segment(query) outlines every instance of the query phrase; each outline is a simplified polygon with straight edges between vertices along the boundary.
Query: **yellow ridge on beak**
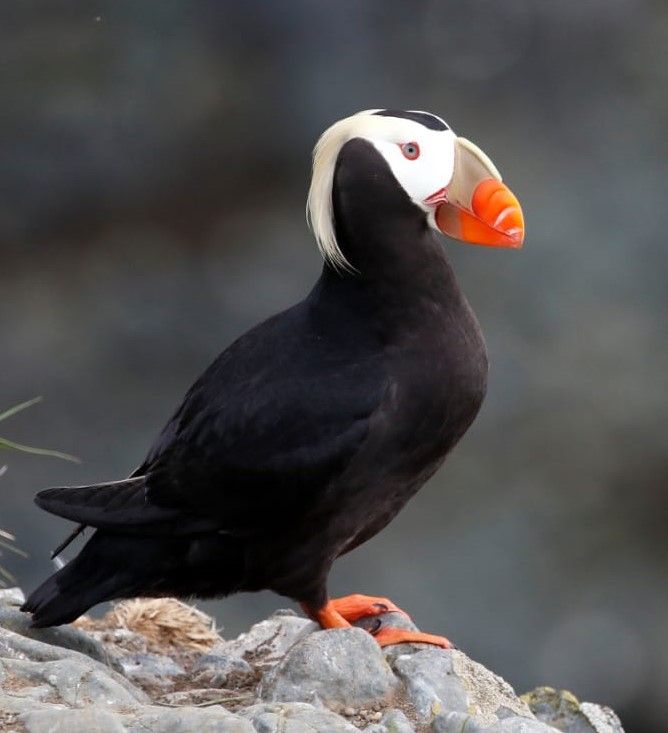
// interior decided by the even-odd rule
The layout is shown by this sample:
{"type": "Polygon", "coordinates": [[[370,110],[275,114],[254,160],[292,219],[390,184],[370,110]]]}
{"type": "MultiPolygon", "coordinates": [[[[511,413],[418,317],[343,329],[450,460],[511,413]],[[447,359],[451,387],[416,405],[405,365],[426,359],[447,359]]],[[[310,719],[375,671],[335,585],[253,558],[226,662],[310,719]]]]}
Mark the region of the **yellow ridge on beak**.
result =
{"type": "Polygon", "coordinates": [[[489,158],[471,142],[463,138],[456,138],[455,165],[452,180],[443,193],[443,202],[438,205],[435,215],[437,227],[445,234],[464,242],[495,247],[521,248],[524,238],[524,220],[520,205],[516,197],[502,181],[499,173],[489,158]]]}

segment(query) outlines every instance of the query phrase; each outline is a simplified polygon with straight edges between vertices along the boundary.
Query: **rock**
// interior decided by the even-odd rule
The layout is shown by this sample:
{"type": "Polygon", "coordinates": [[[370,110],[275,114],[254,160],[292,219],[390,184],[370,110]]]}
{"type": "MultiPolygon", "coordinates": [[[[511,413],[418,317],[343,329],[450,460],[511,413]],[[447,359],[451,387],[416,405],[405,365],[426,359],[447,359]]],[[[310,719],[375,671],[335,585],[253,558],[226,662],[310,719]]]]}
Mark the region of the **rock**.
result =
{"type": "Polygon", "coordinates": [[[514,716],[505,719],[494,725],[487,728],[483,729],[483,733],[557,733],[556,729],[540,721],[534,719],[514,716]]]}
{"type": "MultiPolygon", "coordinates": [[[[614,712],[591,703],[580,703],[572,694],[541,687],[520,700],[509,684],[462,653],[421,644],[401,644],[381,650],[365,628],[373,629],[379,624],[415,628],[409,620],[395,613],[358,621],[358,627],[321,631],[316,624],[291,612],[278,612],[234,640],[218,642],[207,654],[166,640],[149,625],[139,633],[95,620],[79,628],[31,629],[29,617],[17,610],[20,594],[0,596],[0,730],[22,733],[282,733],[526,733],[624,733],[614,712]]],[[[177,633],[188,631],[166,609],[163,614],[177,633]]]]}
{"type": "Polygon", "coordinates": [[[467,711],[483,722],[515,716],[533,718],[532,712],[526,702],[519,698],[510,684],[480,664],[472,660],[465,654],[460,651],[455,650],[451,652],[453,663],[453,670],[455,674],[461,681],[467,692],[469,707],[467,711]]]}
{"type": "Polygon", "coordinates": [[[609,708],[586,702],[580,703],[576,696],[565,690],[558,691],[550,687],[540,687],[522,696],[538,719],[565,733],[623,733],[622,725],[615,713],[609,708]]]}
{"type": "Polygon", "coordinates": [[[34,700],[28,697],[17,695],[15,689],[8,689],[4,695],[0,689],[0,721],[2,721],[2,714],[10,714],[16,716],[17,720],[21,715],[38,710],[65,710],[65,706],[56,704],[46,703],[34,700]]]}
{"type": "Polygon", "coordinates": [[[402,654],[394,660],[393,669],[403,682],[408,698],[413,705],[419,718],[422,723],[429,723],[440,713],[445,710],[467,713],[468,709],[468,696],[462,681],[454,672],[452,652],[433,648],[427,648],[412,654],[402,654]]]}
{"type": "Polygon", "coordinates": [[[41,629],[32,628],[30,616],[12,607],[0,605],[0,656],[4,656],[3,649],[7,649],[9,645],[9,640],[3,633],[3,629],[24,637],[25,641],[14,639],[14,644],[19,650],[20,654],[26,654],[34,659],[40,654],[39,647],[34,645],[30,645],[29,640],[43,643],[42,652],[45,660],[55,658],[51,650],[54,646],[79,652],[106,664],[118,667],[116,657],[107,648],[84,632],[72,626],[64,626],[41,629]]]}
{"type": "Polygon", "coordinates": [[[21,716],[21,721],[28,733],[125,733],[125,729],[119,717],[111,712],[100,707],[88,707],[80,709],[46,709],[29,712],[21,716]]]}
{"type": "Polygon", "coordinates": [[[256,701],[254,693],[244,691],[228,690],[223,690],[215,688],[191,688],[166,694],[160,696],[159,703],[168,705],[172,707],[185,706],[196,706],[219,704],[225,706],[231,704],[235,706],[242,704],[250,705],[256,701]]]}
{"type": "Polygon", "coordinates": [[[163,708],[153,707],[125,723],[125,732],[131,733],[255,733],[253,726],[246,720],[239,716],[232,714],[221,708],[201,708],[185,707],[171,710],[163,708]]]}
{"type": "Polygon", "coordinates": [[[360,729],[351,724],[342,717],[330,711],[304,703],[275,703],[254,705],[242,711],[240,715],[252,723],[257,733],[359,733],[360,729]]]}
{"type": "Polygon", "coordinates": [[[185,670],[169,656],[145,653],[128,655],[123,657],[119,660],[123,673],[126,677],[141,686],[147,686],[172,687],[178,679],[186,674],[185,670]]]}
{"type": "MultiPolygon", "coordinates": [[[[140,702],[147,702],[147,697],[119,675],[87,659],[81,655],[81,659],[70,657],[46,662],[15,659],[1,659],[0,664],[5,675],[13,681],[13,686],[19,688],[32,685],[49,685],[54,700],[75,707],[97,703],[112,707],[126,708],[135,706],[140,702]]],[[[2,687],[9,688],[6,677],[2,687]]]]}
{"type": "Polygon", "coordinates": [[[241,658],[250,657],[255,665],[264,667],[276,664],[296,642],[320,628],[316,623],[305,618],[298,616],[292,611],[283,609],[277,611],[267,619],[253,625],[249,631],[240,635],[235,640],[223,642],[215,645],[209,653],[212,655],[241,658]]]}
{"type": "Polygon", "coordinates": [[[53,705],[19,714],[18,718],[29,733],[145,733],[149,732],[154,733],[255,733],[253,726],[246,720],[221,708],[203,709],[185,707],[173,710],[156,706],[147,706],[134,713],[118,714],[99,706],[92,706],[79,709],[69,709],[53,705]]]}
{"type": "Polygon", "coordinates": [[[379,724],[373,724],[364,728],[364,733],[415,733],[415,728],[410,722],[404,713],[397,709],[391,709],[381,716],[379,724]]]}
{"type": "Polygon", "coordinates": [[[0,606],[13,606],[20,607],[25,601],[25,597],[21,589],[16,587],[0,589],[0,606]]]}
{"type": "Polygon", "coordinates": [[[267,701],[283,701],[320,702],[332,708],[341,710],[347,706],[363,707],[389,701],[398,686],[398,682],[384,658],[380,648],[369,634],[356,627],[314,632],[291,647],[281,662],[267,676],[261,685],[261,698],[267,701]]]}
{"type": "MultiPolygon", "coordinates": [[[[7,687],[14,696],[42,702],[52,699],[53,695],[53,690],[51,686],[47,684],[40,684],[32,685],[26,681],[20,681],[17,685],[17,680],[9,678],[7,682],[7,687]]],[[[6,679],[8,677],[3,671],[3,675],[6,679]]]]}
{"type": "Polygon", "coordinates": [[[581,702],[581,711],[592,727],[598,733],[624,733],[620,719],[613,710],[609,707],[587,702],[581,702]]]}
{"type": "Polygon", "coordinates": [[[107,650],[111,650],[113,654],[119,657],[131,653],[139,654],[148,653],[151,643],[147,638],[140,634],[124,628],[110,628],[102,631],[95,629],[85,629],[85,633],[98,642],[107,650]]]}
{"type": "Polygon", "coordinates": [[[509,715],[513,716],[534,717],[526,703],[518,699],[510,685],[457,650],[447,650],[421,645],[420,650],[412,654],[401,654],[393,659],[394,672],[402,679],[408,698],[415,708],[419,719],[423,724],[434,722],[435,730],[448,730],[455,718],[451,715],[440,721],[435,721],[440,714],[458,713],[468,717],[458,719],[472,731],[497,723],[500,719],[509,715]]]}
{"type": "MultiPolygon", "coordinates": [[[[4,677],[2,686],[6,692],[14,691],[15,696],[66,703],[74,707],[97,702],[112,706],[129,707],[148,701],[147,697],[122,676],[109,667],[79,652],[59,645],[53,646],[0,627],[0,676],[4,677]]],[[[74,629],[65,629],[65,636],[74,629]]],[[[101,655],[106,656],[103,649],[101,655]]]]}
{"type": "Polygon", "coordinates": [[[243,658],[225,655],[208,654],[201,657],[192,667],[192,673],[197,683],[205,683],[211,687],[223,687],[229,682],[238,681],[242,678],[248,678],[254,675],[252,667],[243,658]]]}
{"type": "MultiPolygon", "coordinates": [[[[353,625],[363,629],[370,633],[385,627],[389,627],[414,631],[419,631],[418,627],[415,625],[411,619],[398,612],[392,612],[377,616],[360,618],[353,625]]],[[[388,662],[392,662],[396,657],[405,654],[412,654],[422,650],[433,648],[429,645],[420,643],[405,643],[390,645],[383,648],[383,652],[388,662]]]]}
{"type": "Polygon", "coordinates": [[[450,711],[451,712],[443,712],[437,715],[432,722],[430,729],[434,733],[484,733],[490,729],[484,726],[470,714],[450,711]]]}

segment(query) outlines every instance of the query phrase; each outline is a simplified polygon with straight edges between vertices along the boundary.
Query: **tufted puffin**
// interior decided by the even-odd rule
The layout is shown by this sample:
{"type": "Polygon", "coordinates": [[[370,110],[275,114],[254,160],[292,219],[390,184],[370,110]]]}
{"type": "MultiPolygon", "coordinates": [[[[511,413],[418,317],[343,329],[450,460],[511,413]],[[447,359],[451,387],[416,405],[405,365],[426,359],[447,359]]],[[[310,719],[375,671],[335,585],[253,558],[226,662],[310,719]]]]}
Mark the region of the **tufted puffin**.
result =
{"type": "MultiPolygon", "coordinates": [[[[523,245],[524,227],[520,206],[488,157],[468,140],[457,136],[441,118],[423,111],[365,110],[334,123],[315,146],[306,214],[325,262],[320,276],[307,298],[249,330],[219,355],[192,387],[155,441],[142,465],[127,479],[87,486],[45,489],[36,495],[37,506],[80,525],[55,552],[59,552],[87,525],[95,530],[79,554],[35,590],[23,605],[37,628],[70,622],[101,601],[139,596],[193,596],[205,598],[268,589],[294,600],[324,628],[345,627],[361,617],[401,610],[386,598],[358,595],[329,599],[326,580],[333,562],[381,531],[439,467],[477,415],[486,390],[487,356],[479,325],[457,283],[439,233],[470,243],[515,249],[523,245]]],[[[385,626],[374,633],[380,646],[409,641],[451,646],[445,637],[385,626]]]]}

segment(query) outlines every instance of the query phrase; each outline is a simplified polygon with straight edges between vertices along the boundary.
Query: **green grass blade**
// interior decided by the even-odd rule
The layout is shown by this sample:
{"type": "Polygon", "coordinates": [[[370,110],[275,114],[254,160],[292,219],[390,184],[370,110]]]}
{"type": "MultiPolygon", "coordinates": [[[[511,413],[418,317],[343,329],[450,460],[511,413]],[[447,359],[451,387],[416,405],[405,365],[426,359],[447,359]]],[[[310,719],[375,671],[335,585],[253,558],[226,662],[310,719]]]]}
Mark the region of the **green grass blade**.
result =
{"type": "Polygon", "coordinates": [[[4,420],[28,408],[41,401],[43,397],[39,396],[32,399],[14,406],[6,410],[0,414],[0,421],[4,420]]]}
{"type": "Polygon", "coordinates": [[[35,455],[54,457],[69,461],[76,463],[81,463],[80,459],[75,456],[54,450],[32,447],[10,441],[4,438],[0,438],[0,448],[11,449],[35,455]]]}
{"type": "Polygon", "coordinates": [[[10,583],[17,585],[17,579],[5,568],[0,564],[0,587],[6,587],[7,583],[3,581],[3,577],[10,583]]]}
{"type": "Polygon", "coordinates": [[[20,549],[15,546],[0,540],[0,548],[4,548],[5,550],[13,553],[22,557],[27,558],[29,557],[28,553],[20,549]]]}

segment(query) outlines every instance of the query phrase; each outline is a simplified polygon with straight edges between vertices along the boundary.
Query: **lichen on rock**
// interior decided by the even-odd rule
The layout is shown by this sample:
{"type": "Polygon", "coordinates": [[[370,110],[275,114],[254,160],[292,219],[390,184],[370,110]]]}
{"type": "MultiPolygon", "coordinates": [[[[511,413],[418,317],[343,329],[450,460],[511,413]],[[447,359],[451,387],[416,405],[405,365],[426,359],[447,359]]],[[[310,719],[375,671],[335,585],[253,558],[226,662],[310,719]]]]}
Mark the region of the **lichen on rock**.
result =
{"type": "Polygon", "coordinates": [[[623,729],[618,717],[610,708],[586,702],[581,703],[573,693],[565,690],[558,691],[554,688],[542,686],[522,696],[529,706],[534,715],[539,719],[560,731],[568,733],[623,733],[623,729]]]}

